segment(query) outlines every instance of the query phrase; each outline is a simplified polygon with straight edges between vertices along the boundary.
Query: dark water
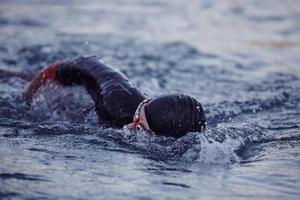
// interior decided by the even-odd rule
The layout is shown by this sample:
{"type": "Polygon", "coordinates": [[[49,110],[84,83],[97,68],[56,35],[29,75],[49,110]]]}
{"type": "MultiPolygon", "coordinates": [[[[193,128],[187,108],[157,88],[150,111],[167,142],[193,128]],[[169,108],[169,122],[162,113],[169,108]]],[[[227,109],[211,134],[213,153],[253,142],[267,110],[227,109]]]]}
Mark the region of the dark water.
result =
{"type": "Polygon", "coordinates": [[[0,199],[254,199],[299,199],[300,195],[300,33],[300,5],[298,0],[281,1],[277,0],[253,1],[234,0],[218,1],[209,0],[189,1],[178,0],[170,1],[159,0],[151,1],[126,0],[80,1],[1,1],[0,6],[0,69],[36,71],[59,59],[86,54],[94,54],[102,57],[104,61],[127,74],[137,86],[151,96],[177,92],[189,93],[203,103],[208,119],[208,128],[204,134],[191,133],[177,140],[170,138],[152,137],[142,132],[134,134],[122,129],[103,129],[97,122],[95,111],[85,113],[84,109],[92,104],[91,99],[82,88],[62,88],[51,84],[39,92],[30,108],[18,100],[29,82],[16,77],[0,76],[0,199]]]}

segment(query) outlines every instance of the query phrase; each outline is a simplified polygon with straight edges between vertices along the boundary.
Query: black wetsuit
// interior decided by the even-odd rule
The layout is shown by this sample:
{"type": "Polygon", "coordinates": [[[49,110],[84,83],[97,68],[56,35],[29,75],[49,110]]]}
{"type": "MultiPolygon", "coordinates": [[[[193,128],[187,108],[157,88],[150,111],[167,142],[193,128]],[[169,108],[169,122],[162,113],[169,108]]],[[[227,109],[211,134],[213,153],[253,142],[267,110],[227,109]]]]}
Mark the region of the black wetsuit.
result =
{"type": "Polygon", "coordinates": [[[124,74],[106,65],[96,56],[84,56],[54,64],[55,66],[55,78],[60,84],[68,86],[77,85],[81,85],[85,87],[95,103],[97,113],[101,122],[108,122],[118,126],[122,126],[131,122],[132,122],[135,111],[140,102],[142,102],[147,97],[133,85],[124,74]]]}
{"type": "MultiPolygon", "coordinates": [[[[36,91],[43,85],[49,81],[53,81],[59,84],[67,86],[78,85],[84,86],[92,98],[95,103],[96,111],[102,126],[122,126],[133,121],[134,114],[139,104],[148,97],[139,91],[128,79],[124,74],[106,65],[96,56],[84,56],[56,63],[51,65],[39,73],[30,83],[24,95],[26,102],[30,103],[36,91]]],[[[190,96],[181,94],[172,94],[168,95],[164,95],[155,98],[145,104],[144,108],[145,114],[149,128],[157,135],[180,137],[189,132],[204,131],[206,124],[206,119],[204,111],[201,104],[194,98],[190,96]]]]}

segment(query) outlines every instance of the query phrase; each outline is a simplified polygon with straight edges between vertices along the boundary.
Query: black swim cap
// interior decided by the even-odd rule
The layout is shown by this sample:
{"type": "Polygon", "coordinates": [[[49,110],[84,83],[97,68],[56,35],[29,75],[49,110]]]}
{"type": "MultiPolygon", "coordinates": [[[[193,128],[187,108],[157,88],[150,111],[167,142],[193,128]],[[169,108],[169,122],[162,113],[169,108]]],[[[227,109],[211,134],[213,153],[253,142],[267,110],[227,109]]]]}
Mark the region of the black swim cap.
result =
{"type": "Polygon", "coordinates": [[[166,95],[155,98],[145,105],[145,113],[148,124],[151,130],[155,132],[155,134],[160,135],[169,136],[173,137],[178,138],[184,135],[189,132],[200,132],[204,130],[206,125],[206,119],[204,111],[200,103],[195,99],[187,95],[179,94],[174,95],[166,95]]]}

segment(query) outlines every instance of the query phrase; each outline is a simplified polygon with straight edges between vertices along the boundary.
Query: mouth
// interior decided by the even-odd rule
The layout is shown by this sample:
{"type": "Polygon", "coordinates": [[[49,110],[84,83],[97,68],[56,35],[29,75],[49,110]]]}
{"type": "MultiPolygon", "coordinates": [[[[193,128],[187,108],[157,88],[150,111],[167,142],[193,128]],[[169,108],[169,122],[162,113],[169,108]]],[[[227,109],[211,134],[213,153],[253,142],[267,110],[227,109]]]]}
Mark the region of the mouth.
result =
{"type": "Polygon", "coordinates": [[[130,130],[136,130],[134,123],[131,123],[124,126],[125,127],[130,130]]]}

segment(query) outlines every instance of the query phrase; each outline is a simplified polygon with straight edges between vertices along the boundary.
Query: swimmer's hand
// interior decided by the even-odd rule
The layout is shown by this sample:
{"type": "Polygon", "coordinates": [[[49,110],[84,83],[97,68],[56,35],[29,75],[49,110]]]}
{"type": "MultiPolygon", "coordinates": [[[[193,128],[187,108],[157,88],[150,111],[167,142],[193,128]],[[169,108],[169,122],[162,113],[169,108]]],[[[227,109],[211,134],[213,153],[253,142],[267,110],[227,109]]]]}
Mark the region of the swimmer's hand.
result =
{"type": "Polygon", "coordinates": [[[28,90],[24,93],[23,94],[20,99],[21,100],[24,102],[26,103],[24,104],[31,105],[33,94],[29,91],[28,90]]]}

